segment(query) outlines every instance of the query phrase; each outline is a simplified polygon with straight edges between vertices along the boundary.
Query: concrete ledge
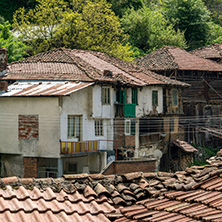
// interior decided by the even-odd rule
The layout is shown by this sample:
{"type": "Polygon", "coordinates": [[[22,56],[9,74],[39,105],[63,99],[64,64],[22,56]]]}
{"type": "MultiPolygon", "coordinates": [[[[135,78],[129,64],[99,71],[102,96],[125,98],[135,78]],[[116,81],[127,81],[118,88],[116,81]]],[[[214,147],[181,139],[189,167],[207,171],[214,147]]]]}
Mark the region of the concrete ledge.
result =
{"type": "Polygon", "coordinates": [[[113,161],[108,164],[101,172],[101,173],[105,175],[116,174],[122,174],[134,172],[154,172],[156,169],[156,159],[154,158],[149,158],[151,159],[133,160],[127,160],[113,161]]]}

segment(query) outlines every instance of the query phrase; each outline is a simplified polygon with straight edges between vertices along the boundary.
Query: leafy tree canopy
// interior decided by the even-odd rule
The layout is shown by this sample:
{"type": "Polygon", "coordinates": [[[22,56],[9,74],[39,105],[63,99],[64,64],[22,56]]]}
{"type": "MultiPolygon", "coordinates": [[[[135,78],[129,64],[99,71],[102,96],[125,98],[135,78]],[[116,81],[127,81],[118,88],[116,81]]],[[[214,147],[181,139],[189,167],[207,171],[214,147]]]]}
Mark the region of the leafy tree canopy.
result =
{"type": "Polygon", "coordinates": [[[8,49],[8,61],[9,63],[15,61],[22,59],[27,54],[26,51],[28,47],[21,41],[16,38],[10,31],[11,26],[9,22],[5,22],[4,24],[0,24],[0,48],[2,48],[3,47],[8,49]]]}
{"type": "Polygon", "coordinates": [[[1,0],[0,3],[0,15],[5,18],[5,20],[12,22],[13,15],[14,11],[23,6],[23,7],[30,8],[34,8],[36,3],[36,0],[9,0],[11,1],[5,0],[1,0]]]}
{"type": "Polygon", "coordinates": [[[24,8],[21,8],[14,13],[14,20],[13,28],[18,31],[23,35],[23,39],[27,41],[32,47],[35,53],[48,50],[55,47],[61,47],[63,46],[71,48],[96,50],[103,52],[128,60],[132,59],[133,52],[130,49],[130,45],[125,43],[126,37],[123,32],[118,18],[111,9],[111,5],[104,0],[73,0],[69,2],[65,2],[62,0],[37,0],[39,4],[35,8],[26,12],[24,8]]]}
{"type": "Polygon", "coordinates": [[[164,46],[165,45],[177,46],[182,48],[186,48],[186,45],[184,35],[180,30],[175,31],[172,24],[169,24],[168,20],[164,18],[163,14],[157,10],[152,10],[149,8],[144,6],[144,7],[138,10],[131,9],[127,14],[125,14],[121,20],[124,31],[129,34],[129,42],[136,48],[134,48],[137,52],[137,57],[145,53],[148,53],[164,46]]]}
{"type": "Polygon", "coordinates": [[[120,17],[122,17],[128,9],[133,8],[136,10],[138,10],[141,6],[142,8],[143,2],[143,0],[108,0],[112,5],[112,9],[115,13],[117,15],[120,17]]]}
{"type": "Polygon", "coordinates": [[[211,13],[211,15],[215,23],[216,22],[218,24],[222,25],[222,16],[221,11],[222,13],[222,0],[203,0],[203,1],[207,7],[208,9],[211,13]]]}
{"type": "Polygon", "coordinates": [[[204,4],[202,0],[163,0],[163,5],[164,13],[166,17],[174,26],[175,30],[179,30],[184,31],[185,36],[189,49],[197,48],[206,44],[207,42],[210,30],[210,12],[204,4]]]}

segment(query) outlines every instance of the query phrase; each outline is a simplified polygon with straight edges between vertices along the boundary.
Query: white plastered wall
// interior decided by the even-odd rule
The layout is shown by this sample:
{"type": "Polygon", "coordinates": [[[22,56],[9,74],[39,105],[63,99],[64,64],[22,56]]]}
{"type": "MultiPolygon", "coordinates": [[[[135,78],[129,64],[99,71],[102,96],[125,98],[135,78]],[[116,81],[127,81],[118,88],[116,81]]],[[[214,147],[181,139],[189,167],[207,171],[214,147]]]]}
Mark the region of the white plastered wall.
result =
{"type": "Polygon", "coordinates": [[[154,86],[146,86],[148,87],[143,87],[142,90],[138,89],[138,104],[136,107],[136,116],[139,117],[140,117],[151,114],[153,110],[152,101],[152,92],[153,90],[157,90],[158,92],[158,103],[157,110],[158,114],[162,113],[163,111],[163,91],[162,87],[154,86]]]}
{"type": "Polygon", "coordinates": [[[81,140],[84,141],[97,140],[101,140],[100,145],[101,150],[112,150],[112,142],[107,142],[107,140],[113,140],[113,119],[114,113],[113,100],[114,102],[112,87],[111,89],[111,105],[102,105],[101,100],[101,85],[95,85],[78,91],[74,93],[69,96],[63,98],[61,113],[61,131],[60,129],[61,137],[61,141],[76,141],[79,139],[71,139],[67,138],[67,131],[68,129],[67,124],[68,118],[67,120],[68,115],[82,115],[82,136],[81,140]],[[94,121],[99,119],[103,119],[103,136],[95,136],[95,128],[94,121]]]}
{"type": "Polygon", "coordinates": [[[54,97],[26,97],[28,98],[20,97],[10,97],[6,98],[0,98],[0,103],[0,152],[10,154],[23,154],[23,156],[38,157],[47,157],[58,158],[60,155],[60,144],[59,140],[60,138],[59,134],[60,124],[59,111],[58,98],[54,97]],[[38,115],[39,121],[39,140],[18,140],[18,115],[38,115]]]}

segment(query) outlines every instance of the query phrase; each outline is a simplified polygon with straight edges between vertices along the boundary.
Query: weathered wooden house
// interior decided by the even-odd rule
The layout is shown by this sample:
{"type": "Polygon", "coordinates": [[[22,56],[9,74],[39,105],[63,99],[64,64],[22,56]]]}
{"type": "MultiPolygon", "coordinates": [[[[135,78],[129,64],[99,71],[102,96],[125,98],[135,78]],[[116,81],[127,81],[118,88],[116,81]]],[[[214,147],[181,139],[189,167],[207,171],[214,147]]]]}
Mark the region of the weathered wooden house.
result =
{"type": "Polygon", "coordinates": [[[202,145],[209,145],[220,146],[222,136],[221,132],[222,114],[222,65],[207,59],[201,58],[177,47],[166,46],[142,57],[136,59],[135,61],[137,64],[164,76],[168,76],[172,79],[176,79],[190,84],[191,88],[186,88],[183,92],[183,98],[184,116],[180,118],[180,122],[183,127],[181,134],[185,133],[185,140],[191,143],[202,145]]]}

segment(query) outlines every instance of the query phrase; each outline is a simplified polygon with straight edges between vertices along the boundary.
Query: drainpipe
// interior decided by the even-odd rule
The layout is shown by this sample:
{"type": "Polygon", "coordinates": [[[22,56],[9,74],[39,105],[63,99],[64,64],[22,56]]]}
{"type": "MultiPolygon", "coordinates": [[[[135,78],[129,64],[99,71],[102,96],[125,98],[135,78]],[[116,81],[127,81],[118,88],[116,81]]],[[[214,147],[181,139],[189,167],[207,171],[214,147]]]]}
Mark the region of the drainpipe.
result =
{"type": "Polygon", "coordinates": [[[135,149],[134,158],[138,158],[139,155],[138,154],[139,150],[138,152],[139,148],[139,119],[136,119],[135,128],[135,149]]]}

